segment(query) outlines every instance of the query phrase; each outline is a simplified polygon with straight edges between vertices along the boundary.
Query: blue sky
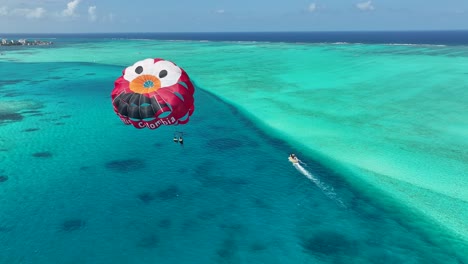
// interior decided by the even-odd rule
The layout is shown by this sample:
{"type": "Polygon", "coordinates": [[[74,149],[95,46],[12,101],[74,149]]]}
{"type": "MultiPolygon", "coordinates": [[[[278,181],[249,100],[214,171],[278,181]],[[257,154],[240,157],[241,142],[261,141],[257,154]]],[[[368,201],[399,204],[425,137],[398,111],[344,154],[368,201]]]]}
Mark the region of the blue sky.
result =
{"type": "Polygon", "coordinates": [[[328,31],[351,30],[427,30],[450,29],[468,29],[468,0],[310,0],[267,1],[263,0],[136,0],[0,0],[0,33],[39,33],[62,32],[67,33],[90,32],[197,32],[258,31],[328,31]]]}

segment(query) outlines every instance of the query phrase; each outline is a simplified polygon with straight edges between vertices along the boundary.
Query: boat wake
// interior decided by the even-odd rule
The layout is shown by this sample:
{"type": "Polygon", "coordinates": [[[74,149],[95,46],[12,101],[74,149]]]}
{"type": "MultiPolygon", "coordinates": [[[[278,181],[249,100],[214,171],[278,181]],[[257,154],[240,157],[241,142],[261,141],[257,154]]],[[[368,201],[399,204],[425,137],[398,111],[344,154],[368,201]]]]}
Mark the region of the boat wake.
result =
{"type": "Polygon", "coordinates": [[[346,208],[345,204],[343,202],[338,196],[334,190],[334,188],[320,181],[320,179],[316,177],[310,172],[305,168],[302,166],[303,162],[300,161],[299,163],[293,163],[293,165],[299,172],[305,176],[317,186],[327,197],[336,202],[340,206],[344,208],[346,208]]]}

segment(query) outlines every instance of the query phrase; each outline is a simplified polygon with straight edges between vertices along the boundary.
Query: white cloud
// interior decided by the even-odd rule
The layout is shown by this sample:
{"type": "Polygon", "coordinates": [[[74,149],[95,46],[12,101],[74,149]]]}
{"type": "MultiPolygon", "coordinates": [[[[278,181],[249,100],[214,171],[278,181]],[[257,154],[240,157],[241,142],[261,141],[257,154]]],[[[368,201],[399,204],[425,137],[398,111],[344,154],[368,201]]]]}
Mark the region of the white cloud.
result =
{"type": "Polygon", "coordinates": [[[356,6],[359,9],[363,11],[370,11],[375,9],[376,8],[372,5],[372,1],[370,0],[366,2],[357,3],[356,6]]]}
{"type": "Polygon", "coordinates": [[[311,3],[308,7],[308,11],[311,12],[313,12],[317,10],[317,6],[316,3],[311,3]]]}
{"type": "Polygon", "coordinates": [[[1,8],[0,6],[0,16],[4,16],[8,15],[8,10],[6,6],[2,6],[1,8]]]}
{"type": "Polygon", "coordinates": [[[40,7],[38,8],[32,9],[27,11],[26,16],[28,18],[40,18],[44,16],[45,12],[46,12],[44,8],[40,7]]]}
{"type": "Polygon", "coordinates": [[[221,14],[225,13],[225,10],[223,9],[217,9],[219,10],[215,10],[215,13],[221,14]]]}
{"type": "Polygon", "coordinates": [[[12,10],[8,13],[6,8],[2,8],[3,11],[0,11],[3,15],[7,15],[7,14],[15,16],[20,16],[25,17],[31,19],[35,19],[44,17],[46,11],[44,8],[40,7],[32,9],[26,8],[16,8],[12,10]]]}
{"type": "Polygon", "coordinates": [[[73,0],[67,4],[67,8],[66,9],[62,11],[62,16],[69,17],[76,16],[76,15],[75,11],[77,7],[80,2],[80,0],[73,0]]]}
{"type": "Polygon", "coordinates": [[[44,17],[46,11],[44,8],[40,7],[31,9],[32,8],[16,8],[9,10],[7,6],[4,6],[0,7],[0,16],[14,16],[25,17],[31,19],[35,19],[44,17]]]}
{"type": "Polygon", "coordinates": [[[89,20],[91,21],[95,21],[97,20],[96,7],[97,6],[89,6],[88,10],[89,20]]]}
{"type": "Polygon", "coordinates": [[[107,22],[113,22],[115,18],[115,14],[111,13],[109,13],[109,14],[102,17],[102,21],[107,22]]]}

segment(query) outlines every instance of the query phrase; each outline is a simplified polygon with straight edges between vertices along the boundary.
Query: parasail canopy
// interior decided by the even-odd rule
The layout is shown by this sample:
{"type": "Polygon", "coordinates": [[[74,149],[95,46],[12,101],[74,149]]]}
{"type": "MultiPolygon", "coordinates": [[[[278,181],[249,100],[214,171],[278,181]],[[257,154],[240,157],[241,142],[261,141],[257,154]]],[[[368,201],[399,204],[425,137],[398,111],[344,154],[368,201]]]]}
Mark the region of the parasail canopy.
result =
{"type": "Polygon", "coordinates": [[[194,86],[186,72],[171,61],[160,59],[149,59],[139,61],[123,70],[123,75],[116,80],[114,88],[111,94],[113,107],[115,112],[125,124],[132,125],[137,128],[142,128],[147,127],[151,129],[155,129],[163,125],[175,125],[187,123],[194,110],[194,86]]]}

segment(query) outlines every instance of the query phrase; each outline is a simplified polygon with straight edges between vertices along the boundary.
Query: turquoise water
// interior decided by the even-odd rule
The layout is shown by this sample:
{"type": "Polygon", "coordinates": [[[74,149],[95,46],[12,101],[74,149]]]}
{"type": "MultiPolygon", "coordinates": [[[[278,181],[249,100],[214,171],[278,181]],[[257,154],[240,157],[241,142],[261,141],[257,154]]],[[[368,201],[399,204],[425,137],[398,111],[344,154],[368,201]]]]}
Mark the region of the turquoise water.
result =
{"type": "Polygon", "coordinates": [[[466,174],[467,164],[466,72],[468,47],[360,45],[327,45],[251,43],[174,42],[142,40],[115,40],[95,43],[83,42],[51,48],[8,50],[0,57],[0,177],[0,245],[0,263],[194,263],[253,263],[466,263],[466,174]],[[173,128],[162,128],[155,131],[139,130],[123,125],[111,109],[110,94],[115,80],[125,66],[145,57],[161,57],[173,60],[185,69],[197,83],[196,110],[189,125],[183,127],[186,134],[184,148],[172,143],[173,128]],[[288,163],[285,156],[295,151],[307,165],[297,168],[288,163]]]}

